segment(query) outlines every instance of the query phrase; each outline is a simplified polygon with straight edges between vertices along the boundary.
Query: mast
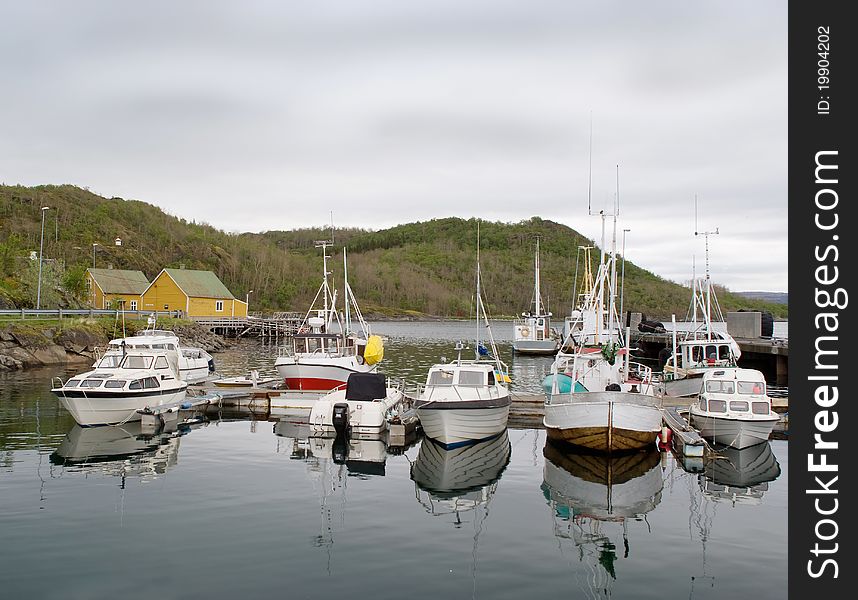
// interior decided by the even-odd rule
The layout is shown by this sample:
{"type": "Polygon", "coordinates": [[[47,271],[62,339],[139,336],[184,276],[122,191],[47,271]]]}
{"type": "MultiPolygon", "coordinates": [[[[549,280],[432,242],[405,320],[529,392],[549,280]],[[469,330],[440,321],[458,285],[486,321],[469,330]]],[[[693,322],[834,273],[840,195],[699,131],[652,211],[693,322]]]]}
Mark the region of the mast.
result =
{"type": "Polygon", "coordinates": [[[348,282],[347,262],[346,255],[346,249],[344,246],[343,249],[344,277],[344,291],[345,295],[344,302],[344,308],[345,312],[344,315],[345,335],[351,333],[350,302],[351,291],[348,282]]]}
{"type": "Polygon", "coordinates": [[[476,334],[475,355],[475,359],[479,360],[480,334],[480,329],[481,325],[480,320],[481,295],[480,286],[480,221],[477,219],[477,246],[476,285],[476,301],[475,305],[476,311],[476,334]]]}
{"type": "Polygon", "coordinates": [[[535,298],[535,315],[538,316],[542,314],[540,288],[540,275],[539,252],[539,237],[537,237],[536,242],[535,267],[535,292],[534,290],[535,298]]]}

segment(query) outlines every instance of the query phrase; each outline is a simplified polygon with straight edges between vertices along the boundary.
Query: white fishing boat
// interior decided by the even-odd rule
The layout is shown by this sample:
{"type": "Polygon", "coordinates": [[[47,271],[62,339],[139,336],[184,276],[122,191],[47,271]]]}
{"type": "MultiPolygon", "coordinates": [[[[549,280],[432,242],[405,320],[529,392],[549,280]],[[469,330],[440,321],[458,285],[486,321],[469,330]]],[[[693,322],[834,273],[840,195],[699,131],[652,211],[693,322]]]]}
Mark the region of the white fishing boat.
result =
{"type": "Polygon", "coordinates": [[[428,513],[434,516],[453,514],[458,518],[461,512],[472,510],[487,504],[496,490],[498,482],[510,459],[511,449],[508,433],[505,431],[491,439],[478,443],[452,449],[448,449],[430,439],[423,439],[417,458],[411,466],[411,478],[415,484],[415,496],[428,513]]]}
{"type": "Polygon", "coordinates": [[[430,366],[425,385],[419,387],[413,397],[413,404],[425,436],[433,439],[447,448],[453,448],[493,437],[506,429],[511,401],[508,389],[505,385],[509,380],[508,369],[499,356],[482,300],[480,291],[479,232],[476,277],[476,331],[475,356],[473,360],[462,359],[462,351],[467,348],[460,342],[456,344],[457,359],[449,363],[444,362],[430,366]],[[481,341],[481,330],[484,324],[487,332],[489,347],[484,346],[481,341]]]}
{"type": "MultiPolygon", "coordinates": [[[[610,456],[570,451],[568,447],[560,447],[548,441],[543,452],[545,458],[542,492],[551,509],[554,532],[564,552],[571,549],[585,576],[575,578],[582,586],[583,598],[609,598],[614,581],[620,577],[618,565],[631,554],[630,538],[636,533],[647,535],[648,527],[641,522],[661,501],[664,486],[660,453],[653,448],[647,452],[642,452],[610,456]],[[574,548],[563,548],[568,542],[574,548]]],[[[647,552],[651,550],[651,542],[645,542],[644,546],[647,552]]]]}
{"type": "Polygon", "coordinates": [[[173,350],[150,348],[130,349],[126,348],[123,353],[107,353],[96,364],[94,369],[75,376],[63,383],[59,378],[55,378],[52,390],[62,404],[72,415],[77,423],[84,426],[114,424],[140,420],[139,410],[180,401],[185,398],[188,383],[179,379],[177,351],[173,350]]]}
{"type": "Polygon", "coordinates": [[[660,401],[656,398],[651,368],[630,360],[629,331],[623,335],[616,325],[619,321],[615,304],[617,294],[616,259],[616,218],[614,218],[614,242],[610,253],[602,252],[599,267],[594,284],[580,313],[598,319],[590,333],[577,339],[571,352],[563,350],[557,355],[543,384],[546,396],[543,422],[550,439],[566,442],[601,452],[612,452],[642,449],[654,445],[662,424],[660,401]]]}
{"type": "Polygon", "coordinates": [[[779,420],[779,415],[773,411],[771,398],[766,394],[766,384],[763,374],[757,370],[740,368],[710,369],[703,375],[698,401],[692,404],[689,409],[691,425],[698,429],[701,436],[719,443],[740,449],[767,441],[775,425],[779,420]]]}
{"type": "Polygon", "coordinates": [[[728,502],[732,504],[759,504],[768,488],[768,484],[780,477],[781,469],[768,441],[741,449],[730,447],[714,447],[714,457],[708,461],[698,480],[703,493],[709,498],[717,502],[728,502]]]}
{"type": "MultiPolygon", "coordinates": [[[[595,286],[592,254],[593,246],[579,246],[576,267],[575,306],[570,315],[564,319],[562,349],[571,353],[577,345],[592,346],[598,345],[598,339],[605,339],[609,337],[606,329],[610,320],[606,312],[607,307],[602,307],[602,312],[598,314],[589,299],[595,286]],[[583,262],[583,272],[581,276],[581,286],[578,288],[578,269],[577,264],[583,262]],[[580,259],[583,250],[583,261],[580,259]]],[[[620,337],[621,323],[617,320],[612,323],[615,338],[620,337]]]]}
{"type": "Polygon", "coordinates": [[[524,354],[550,355],[556,353],[560,344],[559,334],[551,327],[551,320],[552,314],[544,308],[541,297],[540,283],[539,241],[537,237],[534,264],[534,288],[532,304],[533,311],[524,312],[513,324],[513,351],[524,354]]]}
{"type": "Polygon", "coordinates": [[[111,354],[121,356],[124,350],[175,350],[178,356],[178,370],[180,379],[189,383],[196,383],[206,380],[215,370],[214,359],[209,353],[200,348],[182,346],[178,336],[171,330],[155,329],[156,321],[155,316],[150,316],[147,321],[147,328],[131,336],[114,339],[110,341],[105,354],[111,354]]]}
{"type": "Polygon", "coordinates": [[[265,376],[260,376],[259,371],[253,370],[244,376],[225,377],[212,381],[212,384],[218,387],[229,388],[269,388],[277,384],[279,380],[277,377],[265,376]]]}
{"type": "Polygon", "coordinates": [[[387,430],[389,420],[404,398],[402,385],[397,382],[389,383],[385,375],[378,373],[352,373],[349,377],[347,383],[323,396],[316,401],[310,412],[309,423],[312,436],[343,436],[351,438],[367,438],[378,437],[387,430]]]}
{"type": "Polygon", "coordinates": [[[726,324],[710,278],[708,252],[708,236],[711,232],[703,232],[706,239],[706,265],[704,278],[692,277],[692,296],[687,318],[690,323],[688,330],[680,334],[676,330],[676,324],[673,325],[673,351],[666,350],[667,357],[663,365],[662,384],[664,394],[671,397],[694,397],[700,390],[700,380],[706,371],[738,366],[741,350],[738,344],[727,331],[726,324]]]}
{"type": "Polygon", "coordinates": [[[345,248],[343,252],[344,266],[344,312],[342,318],[336,308],[336,292],[329,286],[326,248],[332,243],[323,240],[315,245],[322,248],[323,258],[323,281],[297,333],[291,336],[288,347],[281,348],[275,366],[287,389],[329,391],[345,383],[351,373],[363,373],[374,372],[383,357],[383,343],[379,336],[371,335],[369,325],[365,322],[348,282],[345,248]],[[357,329],[353,330],[352,309],[355,314],[357,329]],[[322,308],[316,308],[320,301],[322,308]]]}

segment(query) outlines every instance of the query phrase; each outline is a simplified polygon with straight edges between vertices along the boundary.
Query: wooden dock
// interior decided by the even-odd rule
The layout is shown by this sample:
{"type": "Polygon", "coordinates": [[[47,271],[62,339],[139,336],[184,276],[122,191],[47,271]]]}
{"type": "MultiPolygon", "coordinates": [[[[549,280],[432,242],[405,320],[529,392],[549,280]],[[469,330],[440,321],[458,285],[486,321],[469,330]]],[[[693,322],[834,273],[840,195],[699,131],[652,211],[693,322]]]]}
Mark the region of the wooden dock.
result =
{"type": "Polygon", "coordinates": [[[279,339],[296,333],[304,318],[304,313],[292,312],[281,312],[268,316],[230,317],[192,317],[194,321],[201,325],[209,328],[212,332],[229,337],[243,337],[247,336],[279,339]]]}

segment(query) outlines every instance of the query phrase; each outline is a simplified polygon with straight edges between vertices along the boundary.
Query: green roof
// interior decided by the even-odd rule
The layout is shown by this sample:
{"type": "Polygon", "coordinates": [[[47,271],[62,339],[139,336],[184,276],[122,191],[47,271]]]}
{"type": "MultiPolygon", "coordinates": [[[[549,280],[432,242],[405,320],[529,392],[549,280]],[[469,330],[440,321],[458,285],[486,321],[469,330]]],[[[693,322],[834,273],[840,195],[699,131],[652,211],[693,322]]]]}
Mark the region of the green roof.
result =
{"type": "Polygon", "coordinates": [[[138,270],[100,269],[87,269],[104,294],[125,294],[140,295],[149,286],[149,282],[143,272],[138,270]]]}
{"type": "Polygon", "coordinates": [[[219,298],[232,299],[236,298],[232,294],[213,272],[208,271],[166,268],[164,270],[176,283],[187,296],[192,297],[219,298]]]}

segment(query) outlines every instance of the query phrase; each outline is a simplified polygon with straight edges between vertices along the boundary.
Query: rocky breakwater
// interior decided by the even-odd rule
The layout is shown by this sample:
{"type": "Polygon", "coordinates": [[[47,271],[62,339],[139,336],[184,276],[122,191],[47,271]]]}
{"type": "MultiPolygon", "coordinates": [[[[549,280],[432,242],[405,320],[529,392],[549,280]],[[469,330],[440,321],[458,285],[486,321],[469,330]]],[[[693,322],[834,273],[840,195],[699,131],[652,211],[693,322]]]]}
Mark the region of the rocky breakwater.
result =
{"type": "MultiPolygon", "coordinates": [[[[92,362],[96,357],[96,352],[105,350],[111,338],[120,337],[113,334],[114,324],[92,319],[65,322],[51,325],[16,322],[0,326],[0,371],[17,370],[45,366],[92,362]]],[[[211,353],[225,349],[229,344],[222,338],[195,323],[172,323],[170,328],[178,335],[183,346],[202,348],[211,353]]],[[[132,323],[126,330],[126,335],[131,335],[137,330],[136,323],[132,323]]]]}

